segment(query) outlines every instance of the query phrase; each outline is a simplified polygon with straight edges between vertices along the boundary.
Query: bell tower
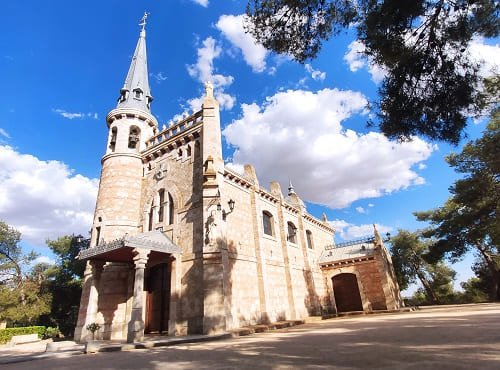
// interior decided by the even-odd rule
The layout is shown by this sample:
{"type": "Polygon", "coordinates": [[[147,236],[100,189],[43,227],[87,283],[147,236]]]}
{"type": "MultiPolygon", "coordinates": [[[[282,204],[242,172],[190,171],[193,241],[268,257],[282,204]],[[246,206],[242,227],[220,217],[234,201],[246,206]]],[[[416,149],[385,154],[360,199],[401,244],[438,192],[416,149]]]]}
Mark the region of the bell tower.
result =
{"type": "Polygon", "coordinates": [[[123,87],[121,88],[117,106],[107,114],[106,121],[109,130],[105,154],[102,159],[102,168],[91,239],[91,246],[99,245],[104,241],[109,241],[122,237],[125,233],[136,234],[142,231],[140,207],[143,172],[143,167],[140,152],[146,148],[146,141],[156,133],[158,125],[156,118],[151,114],[150,107],[152,100],[148,79],[148,74],[146,50],[146,33],[145,28],[147,12],[140,23],[141,29],[139,39],[123,87]]]}

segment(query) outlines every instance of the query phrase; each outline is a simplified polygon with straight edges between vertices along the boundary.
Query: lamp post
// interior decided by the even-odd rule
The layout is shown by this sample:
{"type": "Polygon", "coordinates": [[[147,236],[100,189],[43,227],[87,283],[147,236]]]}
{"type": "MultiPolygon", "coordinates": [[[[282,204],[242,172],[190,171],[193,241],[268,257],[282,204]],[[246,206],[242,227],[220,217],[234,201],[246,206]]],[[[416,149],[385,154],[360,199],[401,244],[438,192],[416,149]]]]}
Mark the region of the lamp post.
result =
{"type": "Polygon", "coordinates": [[[223,209],[219,201],[217,205],[217,210],[220,211],[222,210],[222,217],[225,222],[227,215],[228,215],[234,211],[235,205],[236,202],[232,199],[228,200],[229,212],[223,209]]]}

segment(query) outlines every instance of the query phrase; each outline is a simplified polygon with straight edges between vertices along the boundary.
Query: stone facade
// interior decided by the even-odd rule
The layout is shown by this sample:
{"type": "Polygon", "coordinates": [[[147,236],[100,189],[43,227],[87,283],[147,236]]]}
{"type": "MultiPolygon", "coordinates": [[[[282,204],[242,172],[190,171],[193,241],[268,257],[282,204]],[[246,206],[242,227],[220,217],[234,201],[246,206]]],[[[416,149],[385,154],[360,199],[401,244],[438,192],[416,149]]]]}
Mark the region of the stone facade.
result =
{"type": "MultiPolygon", "coordinates": [[[[202,109],[172,126],[159,131],[157,121],[149,112],[149,99],[143,109],[138,109],[139,103],[129,106],[126,99],[140,97],[142,91],[149,91],[149,86],[128,86],[128,77],[118,105],[106,118],[109,131],[91,236],[91,248],[99,248],[87,253],[88,261],[75,337],[83,342],[87,337],[86,325],[95,321],[101,325],[99,336],[105,339],[141,340],[144,330],[166,332],[172,335],[195,333],[211,334],[247,325],[337,312],[330,281],[338,269],[319,261],[333,242],[334,231],[324,217],[322,221],[307,213],[306,207],[290,185],[286,198],[277,182],[272,182],[269,190],[260,186],[254,167],[247,165],[243,174],[239,174],[224,166],[222,155],[219,108],[211,85],[206,83],[202,109]]],[[[364,310],[395,309],[401,304],[394,297],[399,294],[383,242],[372,260],[352,263],[348,268],[355,273],[360,283],[364,310]]],[[[134,73],[142,72],[136,61],[145,60],[145,36],[142,31],[136,52],[143,55],[134,55],[134,73]]]]}

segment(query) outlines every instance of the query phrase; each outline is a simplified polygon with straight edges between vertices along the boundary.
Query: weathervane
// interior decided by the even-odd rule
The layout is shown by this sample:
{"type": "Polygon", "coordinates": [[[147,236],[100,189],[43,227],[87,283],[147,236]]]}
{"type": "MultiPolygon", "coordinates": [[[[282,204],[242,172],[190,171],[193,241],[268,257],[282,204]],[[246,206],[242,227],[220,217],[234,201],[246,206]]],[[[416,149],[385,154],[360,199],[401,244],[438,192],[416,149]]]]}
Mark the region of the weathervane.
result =
{"type": "Polygon", "coordinates": [[[139,25],[142,26],[142,30],[146,29],[145,28],[146,22],[146,20],[150,14],[151,13],[145,12],[143,16],[140,21],[139,25]]]}

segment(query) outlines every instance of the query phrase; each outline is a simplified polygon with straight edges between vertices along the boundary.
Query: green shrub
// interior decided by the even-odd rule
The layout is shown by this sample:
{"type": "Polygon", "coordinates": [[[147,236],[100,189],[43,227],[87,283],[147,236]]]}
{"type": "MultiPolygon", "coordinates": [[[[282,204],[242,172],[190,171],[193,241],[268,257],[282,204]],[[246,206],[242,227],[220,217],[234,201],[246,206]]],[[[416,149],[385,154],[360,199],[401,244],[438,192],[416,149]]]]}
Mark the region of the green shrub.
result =
{"type": "Polygon", "coordinates": [[[44,336],[46,330],[45,326],[31,326],[29,327],[20,327],[12,328],[0,329],[0,344],[4,344],[9,342],[13,336],[20,335],[33,334],[37,334],[40,339],[44,336]]]}
{"type": "Polygon", "coordinates": [[[58,337],[60,333],[60,331],[58,327],[47,327],[45,331],[44,336],[45,339],[50,338],[52,338],[53,339],[58,337]]]}

